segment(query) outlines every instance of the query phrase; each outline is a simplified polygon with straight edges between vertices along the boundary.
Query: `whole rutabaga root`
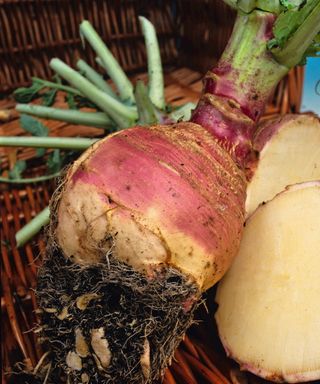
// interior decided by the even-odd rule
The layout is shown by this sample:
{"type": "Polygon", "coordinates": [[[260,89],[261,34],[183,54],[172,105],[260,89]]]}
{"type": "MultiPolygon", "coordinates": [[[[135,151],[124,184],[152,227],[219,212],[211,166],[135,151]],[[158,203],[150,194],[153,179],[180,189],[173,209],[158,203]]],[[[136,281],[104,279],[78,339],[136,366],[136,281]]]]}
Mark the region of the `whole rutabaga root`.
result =
{"type": "Polygon", "coordinates": [[[43,311],[44,337],[48,339],[55,366],[60,367],[68,374],[70,383],[77,383],[90,377],[93,383],[150,383],[161,376],[168,365],[179,342],[190,325],[202,292],[222,277],[239,244],[244,210],[245,179],[242,172],[227,153],[218,145],[204,129],[192,122],[169,127],[161,126],[150,128],[138,127],[126,130],[100,141],[81,157],[69,170],[59,192],[52,201],[52,217],[47,258],[38,278],[38,302],[43,311]],[[77,338],[79,339],[86,352],[77,351],[77,338]],[[94,345],[101,343],[101,352],[97,352],[94,345]]]}

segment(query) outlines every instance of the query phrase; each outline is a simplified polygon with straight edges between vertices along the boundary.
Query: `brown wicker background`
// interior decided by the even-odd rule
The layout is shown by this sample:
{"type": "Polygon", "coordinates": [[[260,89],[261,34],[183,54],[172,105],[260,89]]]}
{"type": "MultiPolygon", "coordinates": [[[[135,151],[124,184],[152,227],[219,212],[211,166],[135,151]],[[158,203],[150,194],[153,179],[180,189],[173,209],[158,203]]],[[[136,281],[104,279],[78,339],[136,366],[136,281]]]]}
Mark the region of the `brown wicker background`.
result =
{"type": "MultiPolygon", "coordinates": [[[[158,33],[163,61],[166,65],[166,96],[168,103],[181,104],[188,101],[196,101],[201,90],[201,75],[216,61],[223,49],[230,34],[234,14],[219,0],[32,0],[0,0],[0,93],[4,99],[0,103],[0,109],[10,109],[10,120],[0,126],[0,135],[24,135],[18,123],[18,114],[13,111],[14,103],[9,93],[15,88],[30,83],[31,75],[46,78],[52,76],[47,64],[51,58],[57,56],[72,65],[80,55],[97,68],[92,51],[87,47],[83,52],[78,30],[79,22],[85,18],[91,21],[126,71],[134,78],[145,78],[146,58],[143,39],[137,19],[137,15],[146,15],[155,25],[158,33]]],[[[47,205],[54,186],[53,182],[13,186],[2,184],[0,190],[1,256],[2,280],[1,302],[2,322],[2,355],[3,361],[2,384],[6,383],[5,371],[10,371],[19,360],[31,368],[35,367],[42,354],[36,335],[31,330],[37,318],[34,291],[37,267],[45,248],[44,239],[40,235],[23,247],[16,249],[14,235],[19,229],[47,205]]],[[[211,311],[207,315],[202,313],[200,317],[206,321],[191,331],[181,346],[165,379],[166,384],[204,383],[227,384],[232,382],[237,384],[263,382],[250,375],[241,374],[237,366],[225,357],[218,342],[211,311]]],[[[280,84],[268,106],[267,114],[298,112],[300,107],[304,71],[300,68],[292,71],[280,84]]],[[[15,158],[28,159],[30,176],[40,174],[43,168],[32,149],[0,149],[1,166],[8,169],[15,158]]],[[[51,121],[44,121],[53,136],[100,135],[101,130],[51,121]]],[[[58,106],[64,105],[64,97],[61,93],[57,101],[58,106]]]]}
{"type": "MultiPolygon", "coordinates": [[[[177,27],[172,9],[172,1],[168,0],[159,1],[151,0],[142,0],[138,1],[126,0],[111,1],[93,0],[82,1],[74,0],[2,0],[0,4],[0,20],[2,32],[0,36],[0,79],[2,92],[7,92],[30,81],[31,76],[48,77],[52,74],[48,65],[50,59],[56,56],[72,65],[79,56],[82,49],[79,33],[79,25],[82,20],[87,19],[92,23],[125,70],[130,72],[145,68],[145,50],[137,16],[142,15],[146,16],[156,25],[161,48],[161,52],[164,63],[173,62],[176,56],[175,41],[177,34],[177,27]]],[[[85,57],[92,66],[97,67],[92,51],[85,49],[85,57]]]]}

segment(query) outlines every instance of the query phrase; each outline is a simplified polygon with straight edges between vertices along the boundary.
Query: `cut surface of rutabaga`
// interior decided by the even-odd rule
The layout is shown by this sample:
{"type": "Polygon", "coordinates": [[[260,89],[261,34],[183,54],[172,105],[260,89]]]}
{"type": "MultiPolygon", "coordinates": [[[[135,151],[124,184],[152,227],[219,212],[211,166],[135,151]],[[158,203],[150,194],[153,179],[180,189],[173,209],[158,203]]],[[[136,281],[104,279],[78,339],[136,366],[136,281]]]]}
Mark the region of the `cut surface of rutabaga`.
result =
{"type": "Polygon", "coordinates": [[[259,128],[254,139],[254,148],[259,154],[259,158],[252,178],[247,188],[246,211],[247,216],[253,213],[256,208],[262,203],[272,199],[278,193],[285,189],[286,186],[298,183],[320,179],[320,122],[319,118],[313,115],[304,114],[300,115],[288,115],[266,123],[259,128]]]}
{"type": "Polygon", "coordinates": [[[218,305],[216,319],[220,337],[228,355],[238,361],[241,367],[264,378],[278,382],[300,382],[320,379],[320,180],[291,186],[264,205],[259,207],[247,222],[239,252],[231,268],[219,285],[216,298],[218,305]]]}

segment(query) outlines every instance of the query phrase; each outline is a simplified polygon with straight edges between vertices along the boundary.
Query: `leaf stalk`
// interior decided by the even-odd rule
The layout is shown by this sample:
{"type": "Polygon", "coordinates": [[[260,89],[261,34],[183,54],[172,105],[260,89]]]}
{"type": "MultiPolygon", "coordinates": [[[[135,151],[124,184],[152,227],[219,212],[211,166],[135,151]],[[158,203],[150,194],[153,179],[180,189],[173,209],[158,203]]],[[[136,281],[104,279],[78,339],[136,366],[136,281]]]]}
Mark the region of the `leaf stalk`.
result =
{"type": "Polygon", "coordinates": [[[152,23],[144,17],[140,16],[139,19],[142,30],[144,36],[147,53],[148,66],[149,86],[148,93],[149,91],[149,96],[153,104],[158,108],[162,110],[165,109],[164,85],[163,72],[159,46],[155,29],[152,23]]]}
{"type": "Polygon", "coordinates": [[[80,24],[80,32],[83,37],[87,40],[98,56],[100,58],[110,77],[116,85],[120,95],[121,100],[134,104],[133,86],[132,84],[111,52],[107,47],[101,38],[92,26],[89,21],[85,20],[80,24]]]}
{"type": "Polygon", "coordinates": [[[31,104],[16,104],[16,110],[20,112],[36,116],[41,118],[62,121],[69,123],[89,126],[106,129],[110,129],[114,127],[114,124],[105,112],[86,112],[77,110],[63,109],[43,106],[39,105],[31,104]]]}
{"type": "Polygon", "coordinates": [[[45,226],[49,223],[50,211],[49,207],[47,207],[43,210],[21,229],[17,232],[15,237],[16,239],[17,247],[21,247],[35,235],[45,226]]]}
{"type": "Polygon", "coordinates": [[[11,147],[24,147],[43,148],[60,149],[81,150],[85,150],[97,141],[99,139],[81,138],[72,138],[50,137],[28,137],[6,136],[0,136],[0,146],[11,147]]]}
{"type": "Polygon", "coordinates": [[[134,123],[138,116],[136,110],[127,106],[126,106],[109,95],[100,90],[89,81],[58,58],[55,58],[50,61],[50,67],[71,84],[79,89],[85,97],[94,103],[111,117],[117,124],[120,128],[124,128],[128,127],[134,123]]]}

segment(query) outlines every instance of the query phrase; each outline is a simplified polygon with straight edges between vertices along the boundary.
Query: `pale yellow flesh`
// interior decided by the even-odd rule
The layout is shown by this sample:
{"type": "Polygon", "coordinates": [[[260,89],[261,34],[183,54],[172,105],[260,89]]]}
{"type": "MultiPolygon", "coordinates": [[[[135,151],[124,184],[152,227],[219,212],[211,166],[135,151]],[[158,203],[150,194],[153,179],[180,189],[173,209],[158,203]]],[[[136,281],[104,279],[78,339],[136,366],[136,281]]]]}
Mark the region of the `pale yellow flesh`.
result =
{"type": "Polygon", "coordinates": [[[311,182],[292,187],[278,195],[272,200],[258,209],[247,222],[240,250],[231,268],[219,285],[217,295],[218,309],[216,316],[220,337],[229,355],[239,362],[243,368],[261,376],[276,381],[299,382],[320,379],[320,182],[311,182]]]}
{"type": "Polygon", "coordinates": [[[256,208],[263,202],[270,200],[278,193],[285,189],[286,186],[302,182],[320,179],[320,124],[319,120],[311,116],[306,117],[297,115],[297,118],[284,124],[271,138],[259,154],[259,161],[253,177],[247,188],[246,211],[247,216],[253,213],[256,208]]]}

